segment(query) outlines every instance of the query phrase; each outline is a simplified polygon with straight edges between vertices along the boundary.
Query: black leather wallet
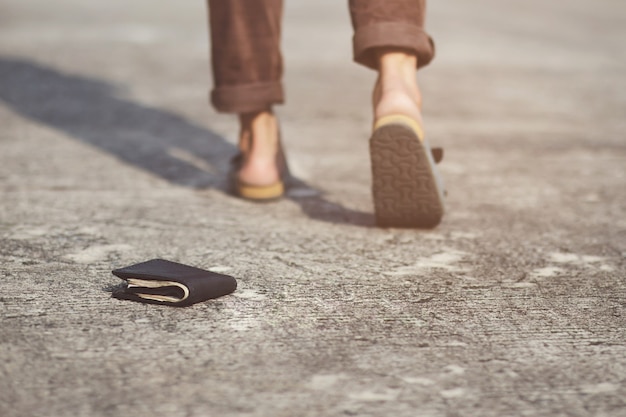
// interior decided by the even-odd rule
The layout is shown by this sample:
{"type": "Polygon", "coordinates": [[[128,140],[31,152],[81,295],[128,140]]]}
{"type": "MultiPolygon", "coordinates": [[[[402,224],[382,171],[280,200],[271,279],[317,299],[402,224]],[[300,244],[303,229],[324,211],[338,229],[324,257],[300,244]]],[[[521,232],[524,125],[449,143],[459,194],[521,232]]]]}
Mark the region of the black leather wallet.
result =
{"type": "Polygon", "coordinates": [[[126,281],[127,285],[123,288],[114,290],[112,296],[116,298],[148,303],[183,307],[232,293],[237,288],[237,282],[233,277],[162,259],[155,259],[111,271],[114,275],[126,281]]]}

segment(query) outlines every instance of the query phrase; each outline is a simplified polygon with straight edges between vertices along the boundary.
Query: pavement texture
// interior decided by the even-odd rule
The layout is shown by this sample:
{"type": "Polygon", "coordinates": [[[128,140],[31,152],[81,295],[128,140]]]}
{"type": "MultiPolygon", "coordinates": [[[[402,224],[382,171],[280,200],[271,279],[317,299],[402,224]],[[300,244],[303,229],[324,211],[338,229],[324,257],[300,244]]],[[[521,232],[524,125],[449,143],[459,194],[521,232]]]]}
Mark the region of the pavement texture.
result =
{"type": "Polygon", "coordinates": [[[375,73],[351,63],[351,29],[344,1],[287,1],[284,38],[288,104],[278,110],[290,161],[300,181],[279,203],[251,204],[228,195],[226,177],[237,131],[234,117],[214,113],[207,104],[210,84],[205,5],[201,2],[3,0],[0,6],[0,416],[44,416],[626,416],[626,68],[626,7],[621,0],[498,1],[494,0],[430,2],[428,28],[437,43],[438,57],[418,75],[424,93],[426,130],[431,143],[447,149],[441,169],[448,186],[447,213],[441,226],[431,231],[374,228],[367,143],[371,121],[369,101],[375,73]],[[180,309],[113,300],[109,290],[120,282],[109,271],[157,256],[236,276],[240,288],[230,296],[180,309]]]}

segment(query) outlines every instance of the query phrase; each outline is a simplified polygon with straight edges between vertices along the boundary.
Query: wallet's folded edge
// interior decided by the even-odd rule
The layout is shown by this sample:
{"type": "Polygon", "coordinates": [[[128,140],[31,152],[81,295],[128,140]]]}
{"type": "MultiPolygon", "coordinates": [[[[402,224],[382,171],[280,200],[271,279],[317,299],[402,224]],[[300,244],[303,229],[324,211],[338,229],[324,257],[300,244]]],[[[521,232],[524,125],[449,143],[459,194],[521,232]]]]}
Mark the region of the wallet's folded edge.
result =
{"type": "Polygon", "coordinates": [[[150,300],[177,303],[184,302],[189,297],[190,293],[189,288],[185,285],[181,283],[173,281],[167,281],[149,280],[134,278],[128,278],[127,281],[128,285],[127,289],[133,289],[132,293],[142,298],[150,300]],[[139,292],[142,288],[151,289],[163,288],[164,287],[179,287],[183,292],[183,297],[179,298],[171,296],[156,294],[152,294],[143,292],[139,292]]]}
{"type": "Polygon", "coordinates": [[[111,271],[114,275],[126,282],[126,287],[113,292],[112,296],[115,298],[176,307],[186,307],[196,303],[230,294],[237,289],[237,281],[234,277],[205,270],[199,268],[162,259],[154,259],[111,271]],[[206,274],[214,276],[217,280],[212,282],[208,287],[212,287],[207,295],[206,288],[201,290],[205,285],[195,281],[196,276],[200,278],[206,278],[206,274]],[[181,274],[180,278],[171,273],[171,267],[177,268],[176,274],[181,274]],[[182,297],[177,297],[175,292],[179,290],[183,292],[182,297]],[[167,286],[174,290],[174,294],[166,290],[167,286]]]}

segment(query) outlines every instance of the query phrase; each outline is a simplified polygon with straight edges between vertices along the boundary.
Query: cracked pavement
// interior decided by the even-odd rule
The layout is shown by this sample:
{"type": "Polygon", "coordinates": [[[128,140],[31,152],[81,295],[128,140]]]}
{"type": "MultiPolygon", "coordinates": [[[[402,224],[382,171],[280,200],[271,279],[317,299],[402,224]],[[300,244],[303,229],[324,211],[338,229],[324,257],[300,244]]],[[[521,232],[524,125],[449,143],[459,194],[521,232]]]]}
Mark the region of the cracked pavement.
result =
{"type": "Polygon", "coordinates": [[[287,198],[273,204],[251,204],[228,195],[226,176],[237,128],[233,117],[215,114],[208,106],[208,51],[204,3],[102,2],[4,0],[0,6],[0,416],[47,416],[512,416],[623,416],[626,412],[626,118],[625,5],[617,1],[498,2],[494,0],[430,2],[427,28],[437,43],[437,59],[418,76],[424,93],[426,130],[431,143],[447,149],[441,169],[448,187],[447,213],[441,226],[431,231],[374,228],[367,143],[371,120],[368,105],[375,74],[350,62],[350,28],[346,4],[332,0],[286,2],[284,44],[288,104],[278,109],[290,163],[298,179],[287,198]],[[109,271],[156,256],[236,276],[240,287],[232,295],[180,310],[111,299],[109,289],[120,282],[109,271]]]}

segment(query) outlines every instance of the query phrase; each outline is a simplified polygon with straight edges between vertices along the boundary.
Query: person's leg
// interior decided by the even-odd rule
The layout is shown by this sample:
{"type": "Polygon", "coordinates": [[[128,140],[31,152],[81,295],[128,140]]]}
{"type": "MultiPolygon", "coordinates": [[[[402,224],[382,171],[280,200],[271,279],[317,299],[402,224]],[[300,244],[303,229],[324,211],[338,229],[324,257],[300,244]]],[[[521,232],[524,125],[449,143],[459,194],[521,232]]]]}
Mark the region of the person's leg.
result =
{"type": "Polygon", "coordinates": [[[245,113],[256,112],[270,108],[274,104],[283,103],[284,97],[281,81],[282,73],[282,58],[280,50],[280,40],[282,9],[282,0],[208,0],[211,41],[211,51],[214,87],[211,93],[211,101],[217,111],[229,113],[245,113]]]}
{"type": "Polygon", "coordinates": [[[372,188],[377,224],[384,227],[435,227],[440,221],[444,212],[442,183],[437,171],[433,155],[423,135],[421,112],[421,96],[416,77],[416,69],[429,63],[435,54],[432,40],[423,30],[425,0],[350,0],[350,9],[355,32],[354,39],[354,60],[379,72],[373,95],[374,129],[369,141],[373,183],[372,188]]]}
{"type": "Polygon", "coordinates": [[[238,114],[240,125],[239,147],[244,156],[242,165],[238,173],[239,178],[243,183],[263,185],[277,181],[279,174],[275,161],[278,144],[278,128],[276,119],[272,111],[272,106],[284,102],[284,95],[281,81],[283,68],[280,44],[282,9],[282,0],[208,0],[211,41],[211,51],[214,87],[211,93],[211,102],[217,111],[238,114]]]}
{"type": "Polygon", "coordinates": [[[434,57],[434,44],[423,28],[426,4],[425,0],[350,0],[350,11],[354,29],[353,46],[354,61],[378,71],[379,75],[373,94],[374,120],[390,114],[406,114],[421,123],[421,97],[415,74],[417,68],[427,65],[434,57]]]}

